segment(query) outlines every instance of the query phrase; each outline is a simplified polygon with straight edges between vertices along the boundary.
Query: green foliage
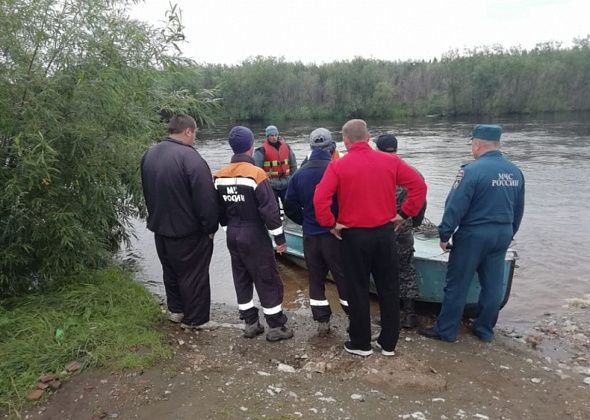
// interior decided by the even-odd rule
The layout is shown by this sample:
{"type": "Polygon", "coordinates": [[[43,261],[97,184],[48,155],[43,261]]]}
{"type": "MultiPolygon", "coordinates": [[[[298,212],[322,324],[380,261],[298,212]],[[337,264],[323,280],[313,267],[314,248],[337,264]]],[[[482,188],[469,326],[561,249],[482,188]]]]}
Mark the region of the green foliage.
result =
{"type": "Polygon", "coordinates": [[[0,412],[19,411],[28,393],[42,374],[63,372],[65,364],[75,360],[85,367],[105,366],[119,369],[148,367],[159,360],[170,356],[171,350],[165,343],[163,334],[154,330],[154,325],[163,319],[160,308],[151,295],[140,285],[134,282],[130,274],[115,268],[100,271],[89,272],[67,279],[63,279],[64,286],[56,288],[50,292],[0,301],[0,393],[0,412]]]}
{"type": "Polygon", "coordinates": [[[205,87],[214,88],[223,98],[225,115],[231,120],[276,120],[280,118],[386,118],[395,116],[508,114],[590,109],[590,36],[574,39],[574,48],[566,49],[557,43],[542,43],[530,51],[514,48],[507,50],[499,46],[477,48],[463,52],[451,51],[440,60],[409,62],[391,62],[360,58],[321,65],[305,65],[271,57],[257,57],[249,59],[236,67],[216,66],[201,66],[193,69],[205,87]]]}
{"type": "Polygon", "coordinates": [[[120,241],[127,239],[130,219],[143,213],[138,167],[141,155],[152,141],[163,134],[162,119],[175,112],[189,112],[202,123],[210,122],[207,112],[218,107],[213,92],[199,90],[196,85],[182,86],[169,83],[179,62],[177,45],[183,38],[179,12],[174,6],[168,14],[167,27],[157,29],[129,19],[126,14],[129,2],[124,0],[5,0],[0,5],[0,149],[0,248],[0,296],[17,293],[46,283],[48,279],[103,264],[120,241]]]}

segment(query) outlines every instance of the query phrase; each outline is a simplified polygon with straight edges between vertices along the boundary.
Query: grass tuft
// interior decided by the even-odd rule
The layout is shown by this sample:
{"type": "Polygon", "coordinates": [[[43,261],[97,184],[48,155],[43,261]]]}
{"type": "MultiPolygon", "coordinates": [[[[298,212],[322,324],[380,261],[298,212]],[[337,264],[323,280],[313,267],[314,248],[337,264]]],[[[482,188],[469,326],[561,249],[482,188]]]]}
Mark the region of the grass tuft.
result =
{"type": "Polygon", "coordinates": [[[84,367],[104,366],[116,369],[147,367],[162,359],[170,356],[171,350],[164,340],[163,334],[155,330],[154,325],[163,319],[159,306],[147,291],[133,280],[132,274],[113,267],[80,275],[66,286],[48,292],[0,301],[0,412],[20,412],[28,394],[42,374],[62,372],[67,363],[76,360],[84,367]]]}

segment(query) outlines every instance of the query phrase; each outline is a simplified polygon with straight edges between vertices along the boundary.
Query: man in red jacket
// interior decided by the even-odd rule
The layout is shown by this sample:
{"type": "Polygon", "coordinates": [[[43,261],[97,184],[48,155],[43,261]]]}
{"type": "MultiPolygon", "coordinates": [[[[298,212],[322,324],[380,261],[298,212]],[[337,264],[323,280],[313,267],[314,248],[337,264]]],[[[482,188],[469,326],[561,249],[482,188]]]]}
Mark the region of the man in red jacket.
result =
{"type": "Polygon", "coordinates": [[[397,156],[374,151],[368,143],[370,137],[365,121],[356,119],[347,122],[342,129],[343,142],[348,152],[343,158],[331,162],[316,189],[313,202],[317,219],[320,225],[331,228],[331,232],[342,241],[341,248],[349,304],[350,338],[343,346],[347,352],[362,356],[372,355],[369,304],[369,281],[372,273],[377,289],[381,315],[381,330],[377,343],[381,347],[383,355],[393,356],[399,336],[399,297],[398,256],[394,234],[395,228],[407,218],[418,214],[425,200],[427,187],[420,175],[397,156]],[[407,189],[407,197],[398,214],[396,211],[396,198],[395,193],[397,184],[407,189]],[[338,196],[339,210],[337,221],[330,209],[334,194],[338,196]]]}

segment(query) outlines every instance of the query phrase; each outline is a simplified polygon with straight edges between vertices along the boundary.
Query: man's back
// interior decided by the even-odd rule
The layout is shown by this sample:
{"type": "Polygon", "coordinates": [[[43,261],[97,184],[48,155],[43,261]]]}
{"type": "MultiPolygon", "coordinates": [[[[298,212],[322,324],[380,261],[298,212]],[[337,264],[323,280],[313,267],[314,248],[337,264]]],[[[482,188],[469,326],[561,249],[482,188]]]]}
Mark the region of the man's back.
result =
{"type": "Polygon", "coordinates": [[[147,151],[142,159],[141,166],[142,180],[144,195],[148,212],[148,227],[151,231],[167,237],[183,237],[196,232],[213,233],[217,228],[217,203],[209,167],[196,150],[189,146],[168,138],[147,151]]]}
{"type": "Polygon", "coordinates": [[[447,230],[454,229],[457,225],[468,226],[491,223],[508,224],[513,224],[515,234],[519,227],[524,205],[524,178],[519,168],[504,157],[500,151],[492,151],[484,154],[476,160],[462,168],[463,172],[457,179],[446,201],[445,212],[442,223],[447,230]]]}
{"type": "MultiPolygon", "coordinates": [[[[426,190],[422,180],[416,172],[398,157],[375,151],[365,142],[359,142],[353,144],[348,153],[343,157],[330,163],[323,180],[318,186],[316,195],[321,201],[325,189],[337,188],[336,193],[338,198],[339,212],[339,222],[350,227],[372,227],[384,225],[396,216],[396,199],[395,194],[397,185],[414,187],[402,210],[407,214],[416,214],[422,203],[422,196],[426,190]]],[[[329,225],[331,220],[327,220],[323,215],[317,215],[319,223],[325,226],[329,225]]]]}

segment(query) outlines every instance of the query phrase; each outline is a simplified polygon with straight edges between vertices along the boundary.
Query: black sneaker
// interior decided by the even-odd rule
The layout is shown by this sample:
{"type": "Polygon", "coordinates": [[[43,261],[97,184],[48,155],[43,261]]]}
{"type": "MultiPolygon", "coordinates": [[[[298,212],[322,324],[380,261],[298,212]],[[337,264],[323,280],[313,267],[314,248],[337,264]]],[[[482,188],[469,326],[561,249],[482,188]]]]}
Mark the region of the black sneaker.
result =
{"type": "Polygon", "coordinates": [[[376,345],[381,351],[382,355],[389,357],[395,356],[395,351],[393,350],[385,350],[379,342],[377,339],[376,345]]]}
{"type": "Polygon", "coordinates": [[[373,352],[374,351],[370,348],[365,350],[357,348],[354,348],[351,342],[349,341],[348,341],[344,343],[344,349],[349,353],[360,356],[365,357],[370,356],[373,352]]]}

